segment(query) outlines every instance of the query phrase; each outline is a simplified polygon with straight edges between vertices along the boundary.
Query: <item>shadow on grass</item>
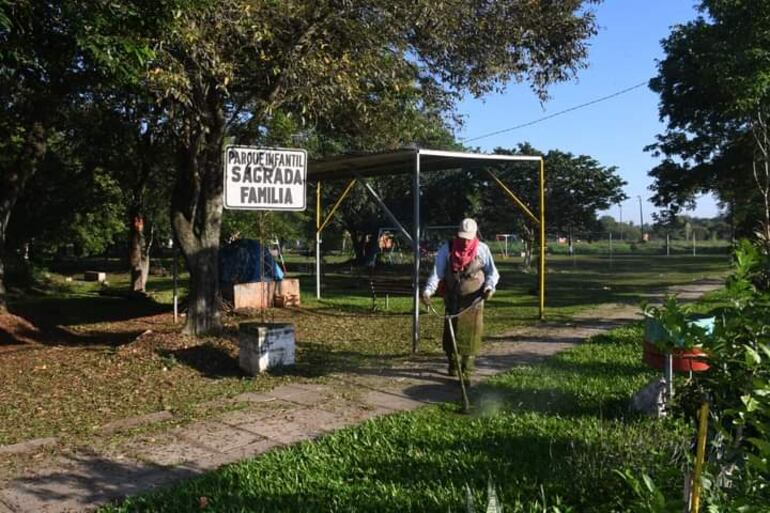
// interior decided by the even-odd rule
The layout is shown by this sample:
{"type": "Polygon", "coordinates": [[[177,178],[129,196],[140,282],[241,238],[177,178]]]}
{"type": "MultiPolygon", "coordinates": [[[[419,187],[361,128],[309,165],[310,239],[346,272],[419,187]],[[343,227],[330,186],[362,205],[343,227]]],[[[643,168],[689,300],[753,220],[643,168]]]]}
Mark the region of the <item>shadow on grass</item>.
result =
{"type": "Polygon", "coordinates": [[[208,378],[216,379],[238,377],[247,375],[240,368],[237,358],[233,357],[226,349],[205,343],[204,344],[186,348],[174,350],[162,350],[157,353],[162,357],[168,358],[172,357],[177,362],[185,365],[197,371],[202,375],[208,378]]]}
{"type": "Polygon", "coordinates": [[[169,308],[148,299],[82,295],[64,297],[60,296],[28,297],[13,304],[11,310],[14,314],[24,318],[41,331],[31,339],[46,345],[97,345],[118,346],[132,341],[146,329],[141,327],[124,326],[113,331],[98,328],[81,333],[73,331],[67,327],[75,326],[124,322],[168,312],[169,308]]]}

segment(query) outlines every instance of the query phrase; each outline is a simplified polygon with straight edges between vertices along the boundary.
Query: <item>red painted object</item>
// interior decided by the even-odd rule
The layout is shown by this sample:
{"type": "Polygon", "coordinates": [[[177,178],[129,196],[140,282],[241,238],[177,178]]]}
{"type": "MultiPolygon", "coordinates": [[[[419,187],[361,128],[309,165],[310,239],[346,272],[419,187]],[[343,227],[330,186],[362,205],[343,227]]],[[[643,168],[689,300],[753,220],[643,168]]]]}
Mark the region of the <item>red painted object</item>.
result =
{"type": "MultiPolygon", "coordinates": [[[[707,361],[707,354],[696,347],[691,349],[674,349],[672,352],[672,366],[674,372],[702,372],[707,371],[710,367],[707,361]]],[[[663,370],[665,362],[665,354],[659,351],[655,345],[645,340],[643,346],[643,362],[653,368],[663,370]]]]}

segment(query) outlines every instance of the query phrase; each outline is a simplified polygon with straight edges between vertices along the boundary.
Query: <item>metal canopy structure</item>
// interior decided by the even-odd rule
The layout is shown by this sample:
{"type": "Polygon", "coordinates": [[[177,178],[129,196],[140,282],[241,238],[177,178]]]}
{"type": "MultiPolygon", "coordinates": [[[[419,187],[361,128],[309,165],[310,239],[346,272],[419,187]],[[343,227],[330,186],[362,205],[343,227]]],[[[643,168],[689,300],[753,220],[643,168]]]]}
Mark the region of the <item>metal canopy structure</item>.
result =
{"type": "Polygon", "coordinates": [[[412,243],[414,255],[413,284],[413,326],[412,351],[416,353],[420,326],[419,312],[420,234],[420,173],[459,169],[484,171],[495,181],[527,218],[539,227],[539,317],[543,320],[545,312],[545,210],[544,195],[545,173],[543,158],[539,156],[505,155],[496,155],[411,148],[405,148],[386,152],[338,156],[309,162],[308,180],[316,183],[316,298],[321,299],[321,233],[331,220],[340,205],[357,181],[360,181],[389,218],[412,243]],[[413,178],[412,188],[413,202],[413,226],[410,234],[365,179],[368,177],[394,175],[411,174],[413,178]],[[539,163],[539,211],[537,215],[489,169],[489,165],[519,161],[539,163]],[[321,192],[322,181],[348,179],[349,183],[326,216],[322,217],[321,192]]]}

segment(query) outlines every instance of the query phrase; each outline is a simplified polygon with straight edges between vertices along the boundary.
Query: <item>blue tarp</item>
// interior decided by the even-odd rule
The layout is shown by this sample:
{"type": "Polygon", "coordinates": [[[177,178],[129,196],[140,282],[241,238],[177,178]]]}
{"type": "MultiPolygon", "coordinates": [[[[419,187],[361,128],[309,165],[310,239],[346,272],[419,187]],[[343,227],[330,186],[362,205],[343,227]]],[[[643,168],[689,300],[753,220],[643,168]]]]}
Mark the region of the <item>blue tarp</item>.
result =
{"type": "Polygon", "coordinates": [[[219,254],[219,270],[221,287],[225,289],[239,283],[260,282],[263,278],[267,281],[275,281],[282,280],[284,276],[282,269],[277,265],[268,248],[263,249],[259,241],[248,239],[241,239],[220,248],[219,254]],[[260,251],[264,253],[264,273],[260,269],[260,251]]]}

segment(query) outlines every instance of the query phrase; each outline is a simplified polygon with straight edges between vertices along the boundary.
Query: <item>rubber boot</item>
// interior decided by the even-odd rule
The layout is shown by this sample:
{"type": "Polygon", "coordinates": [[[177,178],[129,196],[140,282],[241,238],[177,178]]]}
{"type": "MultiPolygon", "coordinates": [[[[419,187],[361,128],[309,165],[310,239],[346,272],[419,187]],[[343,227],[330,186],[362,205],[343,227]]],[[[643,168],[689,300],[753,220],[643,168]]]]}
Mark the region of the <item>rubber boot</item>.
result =
{"type": "Polygon", "coordinates": [[[449,376],[457,376],[458,372],[457,371],[457,361],[456,363],[455,355],[450,353],[447,353],[448,363],[448,368],[447,372],[449,376]]]}

